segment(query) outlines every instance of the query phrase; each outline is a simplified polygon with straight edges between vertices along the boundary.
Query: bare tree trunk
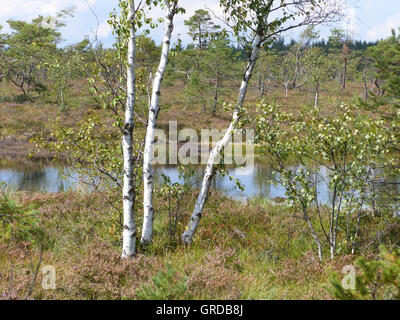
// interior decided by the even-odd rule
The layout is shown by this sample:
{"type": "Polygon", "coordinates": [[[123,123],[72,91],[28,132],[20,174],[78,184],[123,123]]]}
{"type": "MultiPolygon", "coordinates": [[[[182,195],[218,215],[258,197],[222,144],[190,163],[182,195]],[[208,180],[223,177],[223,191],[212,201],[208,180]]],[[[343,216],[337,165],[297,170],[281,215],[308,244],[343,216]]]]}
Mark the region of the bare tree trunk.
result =
{"type": "Polygon", "coordinates": [[[244,101],[249,83],[254,67],[256,61],[258,57],[260,48],[262,43],[262,37],[258,34],[254,40],[253,46],[250,58],[246,69],[244,75],[239,92],[237,104],[234,111],[232,120],[224,136],[216,145],[211,152],[205,172],[201,189],[199,194],[188,226],[181,238],[184,244],[189,245],[191,242],[203,213],[203,209],[207,198],[211,183],[215,173],[215,169],[216,161],[222,149],[230,142],[231,136],[234,131],[239,119],[239,113],[244,101]]]}
{"type": "Polygon", "coordinates": [[[262,98],[265,94],[265,90],[266,86],[265,81],[267,81],[263,78],[261,89],[260,98],[262,98]]]}
{"type": "Polygon", "coordinates": [[[308,215],[307,208],[303,206],[303,216],[310,230],[315,242],[317,246],[319,260],[322,261],[323,261],[323,257],[322,246],[321,242],[309,217],[308,215]]]}
{"type": "Polygon", "coordinates": [[[130,258],[134,256],[136,252],[136,228],[134,215],[135,199],[134,169],[133,148],[134,111],[135,105],[135,61],[136,39],[136,32],[134,22],[135,9],[134,0],[130,0],[130,11],[128,16],[128,20],[130,23],[130,35],[128,45],[127,89],[127,99],[125,111],[125,122],[123,130],[123,135],[122,144],[124,164],[123,179],[123,243],[122,258],[130,258]]]}
{"type": "Polygon", "coordinates": [[[376,197],[375,188],[375,184],[376,183],[372,182],[371,187],[372,198],[371,203],[372,214],[372,218],[375,218],[376,214],[376,199],[375,195],[376,197]]]}
{"type": "Polygon", "coordinates": [[[347,58],[344,58],[344,69],[343,78],[342,85],[342,89],[344,92],[346,88],[346,84],[347,70],[347,58]]]}
{"type": "Polygon", "coordinates": [[[64,108],[64,101],[63,90],[61,89],[59,93],[59,109],[62,111],[66,110],[64,108]]]}
{"type": "Polygon", "coordinates": [[[295,73],[294,78],[291,85],[292,89],[295,90],[297,89],[297,80],[299,76],[300,68],[300,58],[301,42],[299,46],[299,47],[296,53],[296,62],[295,73]]]}
{"type": "Polygon", "coordinates": [[[265,94],[265,86],[266,88],[265,84],[265,80],[262,85],[262,90],[260,96],[261,97],[263,97],[265,94]]]}
{"type": "Polygon", "coordinates": [[[365,71],[363,74],[364,90],[364,99],[367,100],[369,95],[368,94],[367,80],[367,76],[365,71]]]}
{"type": "Polygon", "coordinates": [[[215,115],[217,110],[218,95],[220,79],[220,74],[219,65],[217,69],[217,74],[215,86],[214,104],[212,113],[215,115]]]}
{"type": "Polygon", "coordinates": [[[377,95],[380,95],[380,89],[379,80],[378,78],[374,78],[373,81],[373,86],[375,86],[377,95]]]}
{"type": "Polygon", "coordinates": [[[203,49],[202,40],[202,32],[200,24],[199,25],[199,49],[201,50],[203,49]]]}
{"type": "Polygon", "coordinates": [[[177,1],[173,1],[165,0],[167,11],[162,49],[159,66],[155,77],[153,83],[152,93],[150,105],[144,153],[143,173],[144,185],[144,198],[143,202],[144,208],[144,217],[141,241],[142,244],[146,244],[150,242],[152,238],[153,230],[154,208],[153,205],[153,178],[152,161],[154,142],[155,131],[157,119],[160,110],[159,101],[162,80],[168,61],[168,57],[170,46],[170,42],[173,29],[173,19],[176,12],[177,1]]]}
{"type": "Polygon", "coordinates": [[[31,63],[28,69],[27,84],[27,95],[29,96],[30,94],[31,77],[32,76],[33,66],[31,63]]]}
{"type": "Polygon", "coordinates": [[[317,108],[319,104],[319,86],[316,87],[315,98],[315,105],[314,103],[315,108],[317,108]]]}

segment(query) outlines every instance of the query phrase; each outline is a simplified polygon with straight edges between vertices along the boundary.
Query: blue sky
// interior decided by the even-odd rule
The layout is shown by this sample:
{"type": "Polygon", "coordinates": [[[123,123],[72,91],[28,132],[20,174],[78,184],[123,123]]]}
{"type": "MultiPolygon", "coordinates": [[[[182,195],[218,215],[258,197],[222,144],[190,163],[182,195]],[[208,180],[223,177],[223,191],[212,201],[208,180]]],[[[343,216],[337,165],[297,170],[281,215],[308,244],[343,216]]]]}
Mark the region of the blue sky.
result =
{"type": "MultiPolygon", "coordinates": [[[[3,27],[3,31],[8,32],[6,20],[13,19],[29,20],[40,14],[45,15],[50,15],[62,9],[73,6],[77,7],[75,17],[67,19],[67,27],[62,29],[64,44],[76,43],[81,40],[87,35],[93,37],[93,32],[97,31],[98,37],[107,47],[113,43],[113,38],[107,23],[107,19],[111,11],[118,6],[118,0],[4,0],[0,0],[0,23],[3,27]],[[99,28],[95,15],[89,10],[89,6],[97,15],[99,22],[99,28]]],[[[346,12],[347,17],[337,26],[346,27],[355,39],[375,40],[384,38],[390,35],[391,29],[400,27],[400,0],[348,0],[348,6],[346,12]]],[[[181,0],[181,3],[186,10],[186,14],[177,18],[175,22],[174,39],[179,34],[185,44],[189,42],[183,20],[187,19],[198,8],[210,8],[217,14],[221,12],[218,5],[218,0],[181,0]]],[[[158,44],[161,40],[162,28],[152,32],[152,36],[158,44]]],[[[326,37],[329,33],[330,26],[320,27],[322,37],[326,37]]],[[[291,33],[284,36],[289,40],[296,37],[297,33],[291,33]]],[[[162,15],[162,11],[158,9],[151,14],[155,17],[162,15]]]]}

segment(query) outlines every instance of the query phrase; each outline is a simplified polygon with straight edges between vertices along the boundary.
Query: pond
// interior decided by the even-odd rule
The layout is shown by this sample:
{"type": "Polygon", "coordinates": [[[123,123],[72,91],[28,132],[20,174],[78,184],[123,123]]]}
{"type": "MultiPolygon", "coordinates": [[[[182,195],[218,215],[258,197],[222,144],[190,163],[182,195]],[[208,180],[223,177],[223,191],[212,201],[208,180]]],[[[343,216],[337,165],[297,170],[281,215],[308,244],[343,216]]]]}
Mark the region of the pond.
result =
{"type": "MultiPolygon", "coordinates": [[[[78,175],[75,171],[62,165],[50,162],[24,161],[0,161],[0,182],[3,181],[11,188],[15,190],[38,191],[48,193],[60,192],[77,189],[87,189],[87,185],[83,184],[78,175]]],[[[218,174],[214,179],[212,185],[212,189],[221,191],[229,197],[235,200],[244,201],[251,198],[257,197],[270,200],[274,200],[285,197],[285,187],[279,183],[279,175],[273,172],[272,168],[268,164],[257,162],[253,166],[238,168],[230,168],[228,176],[222,176],[218,174]],[[237,178],[243,186],[244,190],[239,189],[231,178],[237,178]]],[[[184,182],[179,177],[179,172],[177,166],[154,166],[154,181],[157,186],[164,180],[161,175],[165,175],[170,178],[172,183],[177,182],[184,182]]],[[[325,167],[319,167],[318,185],[319,201],[326,204],[331,202],[331,194],[328,190],[328,173],[325,167]]],[[[198,166],[195,171],[195,187],[199,187],[204,173],[204,166],[198,166]]],[[[399,193],[398,186],[394,186],[395,187],[399,193]]]]}
{"type": "MultiPolygon", "coordinates": [[[[61,192],[85,187],[80,180],[78,174],[72,170],[61,165],[53,163],[26,161],[0,161],[0,182],[3,181],[11,188],[15,190],[38,191],[48,193],[61,192]]],[[[285,188],[278,183],[272,182],[279,180],[278,174],[274,173],[269,165],[258,162],[251,167],[233,168],[229,169],[229,176],[222,176],[218,174],[213,180],[212,189],[221,191],[231,198],[237,200],[244,201],[249,198],[259,197],[267,199],[285,198],[285,188]],[[244,191],[239,189],[231,178],[237,178],[244,187],[244,191]]],[[[179,172],[177,166],[156,166],[154,169],[154,178],[155,184],[160,184],[163,180],[162,176],[163,174],[169,177],[172,183],[177,182],[182,182],[183,180],[179,178],[179,172]]],[[[319,182],[319,191],[322,202],[329,202],[329,194],[325,183],[319,182]]],[[[195,186],[199,188],[204,171],[204,166],[198,166],[195,171],[196,182],[195,186]]],[[[320,171],[322,177],[326,176],[327,174],[322,167],[320,171]]]]}

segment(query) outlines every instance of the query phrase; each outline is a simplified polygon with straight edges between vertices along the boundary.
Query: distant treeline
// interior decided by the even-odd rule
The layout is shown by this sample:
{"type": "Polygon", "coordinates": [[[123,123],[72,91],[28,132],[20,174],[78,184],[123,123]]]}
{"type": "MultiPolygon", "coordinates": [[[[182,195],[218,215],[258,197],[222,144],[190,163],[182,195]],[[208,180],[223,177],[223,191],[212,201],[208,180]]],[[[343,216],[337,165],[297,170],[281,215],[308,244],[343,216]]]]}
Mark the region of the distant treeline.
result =
{"type": "MultiPolygon", "coordinates": [[[[377,45],[378,41],[374,41],[372,42],[370,41],[354,40],[348,42],[348,46],[351,50],[360,51],[365,51],[368,47],[372,47],[377,45]]],[[[327,42],[325,39],[321,39],[312,43],[312,46],[322,48],[325,52],[329,52],[331,50],[336,48],[337,47],[328,40],[327,42]]],[[[273,48],[280,51],[286,51],[295,44],[297,43],[293,38],[289,44],[285,44],[283,39],[279,39],[273,43],[272,48],[273,48]]]]}
{"type": "MultiPolygon", "coordinates": [[[[285,52],[289,51],[292,47],[298,43],[297,41],[293,39],[287,43],[284,38],[279,38],[272,43],[269,47],[272,50],[280,52],[285,52]]],[[[352,40],[348,42],[348,47],[353,51],[366,51],[368,47],[373,47],[377,45],[378,41],[353,40],[352,40]]],[[[329,53],[333,50],[337,49],[337,45],[328,40],[322,39],[321,40],[315,41],[310,45],[314,47],[318,47],[323,49],[325,53],[329,53]]],[[[233,50],[240,60],[246,60],[247,56],[246,55],[246,50],[238,45],[238,46],[231,45],[233,50]]],[[[188,45],[188,49],[193,48],[193,44],[188,45]]]]}

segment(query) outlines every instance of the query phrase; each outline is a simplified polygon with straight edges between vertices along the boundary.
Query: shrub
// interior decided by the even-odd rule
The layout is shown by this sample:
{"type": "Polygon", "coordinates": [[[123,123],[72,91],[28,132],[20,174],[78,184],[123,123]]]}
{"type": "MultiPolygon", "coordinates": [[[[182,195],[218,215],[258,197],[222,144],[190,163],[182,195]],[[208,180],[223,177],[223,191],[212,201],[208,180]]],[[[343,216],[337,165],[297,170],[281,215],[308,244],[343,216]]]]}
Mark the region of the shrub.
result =
{"type": "Polygon", "coordinates": [[[391,251],[382,246],[379,259],[367,261],[365,257],[359,258],[356,263],[361,272],[356,277],[356,286],[355,290],[348,289],[344,289],[338,279],[338,275],[334,274],[331,280],[332,289],[331,290],[336,298],[349,300],[364,299],[371,299],[376,300],[381,299],[396,300],[400,300],[400,249],[398,249],[391,251]]]}
{"type": "Polygon", "coordinates": [[[0,195],[0,242],[16,242],[27,241],[36,244],[43,239],[43,231],[40,226],[38,216],[37,217],[38,212],[32,208],[27,208],[16,203],[4,194],[0,195]]]}
{"type": "Polygon", "coordinates": [[[166,271],[161,271],[156,275],[152,278],[152,284],[146,285],[142,285],[142,288],[136,292],[137,298],[143,300],[164,300],[185,299],[189,298],[188,291],[187,282],[187,278],[181,279],[177,281],[175,279],[176,271],[172,268],[171,264],[168,263],[166,267],[166,271]]]}

